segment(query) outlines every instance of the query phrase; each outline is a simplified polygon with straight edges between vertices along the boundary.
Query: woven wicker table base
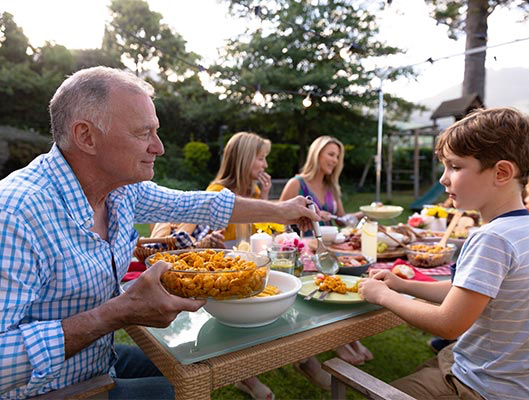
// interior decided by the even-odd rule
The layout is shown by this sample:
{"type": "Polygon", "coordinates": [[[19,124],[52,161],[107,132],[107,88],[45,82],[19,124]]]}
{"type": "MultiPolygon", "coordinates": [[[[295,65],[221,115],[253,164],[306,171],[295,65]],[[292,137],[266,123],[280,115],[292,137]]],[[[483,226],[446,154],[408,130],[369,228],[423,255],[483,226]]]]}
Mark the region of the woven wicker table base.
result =
{"type": "Polygon", "coordinates": [[[166,348],[143,327],[133,326],[126,328],[127,332],[138,345],[175,387],[175,399],[180,400],[209,399],[211,391],[246,378],[260,374],[357,340],[380,333],[404,323],[401,319],[388,310],[378,310],[285,337],[265,343],[189,365],[181,365],[166,348]]]}

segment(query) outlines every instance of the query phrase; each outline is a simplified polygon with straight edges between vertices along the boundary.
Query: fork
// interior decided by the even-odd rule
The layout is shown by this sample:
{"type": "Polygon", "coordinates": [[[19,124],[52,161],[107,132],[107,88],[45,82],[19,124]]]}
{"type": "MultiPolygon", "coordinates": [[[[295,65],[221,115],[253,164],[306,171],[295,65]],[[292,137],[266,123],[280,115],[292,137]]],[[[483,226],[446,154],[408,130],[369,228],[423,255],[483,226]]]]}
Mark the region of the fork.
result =
{"type": "Polygon", "coordinates": [[[318,288],[314,289],[314,290],[304,297],[304,300],[311,300],[317,292],[318,292],[319,288],[318,288]]]}
{"type": "Polygon", "coordinates": [[[317,300],[322,301],[324,300],[326,296],[331,292],[327,291],[324,291],[317,299],[317,300]]]}

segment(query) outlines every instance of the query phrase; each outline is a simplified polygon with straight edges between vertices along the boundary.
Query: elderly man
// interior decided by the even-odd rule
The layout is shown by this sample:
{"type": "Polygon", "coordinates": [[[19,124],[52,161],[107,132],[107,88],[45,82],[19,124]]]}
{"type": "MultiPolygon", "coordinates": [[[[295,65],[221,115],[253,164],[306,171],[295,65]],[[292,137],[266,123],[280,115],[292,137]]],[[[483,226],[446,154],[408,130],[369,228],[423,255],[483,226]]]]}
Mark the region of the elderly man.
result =
{"type": "Polygon", "coordinates": [[[39,156],[26,167],[0,181],[0,254],[1,259],[0,300],[0,398],[25,398],[67,386],[107,372],[116,377],[116,389],[109,394],[111,398],[137,398],[146,389],[145,397],[158,398],[170,395],[171,387],[163,377],[143,378],[160,373],[140,354],[116,354],[113,350],[113,331],[132,324],[164,328],[182,311],[195,311],[203,305],[203,301],[181,298],[168,294],[160,284],[160,275],[170,267],[161,261],[141,276],[126,293],[120,294],[119,281],[126,272],[137,236],[132,223],[171,221],[203,223],[219,229],[231,222],[272,221],[299,224],[306,230],[310,219],[318,220],[319,216],[307,209],[305,199],[299,197],[289,202],[273,203],[236,197],[228,189],[218,193],[174,191],[151,183],[155,158],[163,154],[164,148],[157,134],[159,125],[152,99],[153,87],[129,73],[105,67],[97,67],[79,71],[62,83],[50,102],[51,127],[55,142],[49,153],[39,156]]]}

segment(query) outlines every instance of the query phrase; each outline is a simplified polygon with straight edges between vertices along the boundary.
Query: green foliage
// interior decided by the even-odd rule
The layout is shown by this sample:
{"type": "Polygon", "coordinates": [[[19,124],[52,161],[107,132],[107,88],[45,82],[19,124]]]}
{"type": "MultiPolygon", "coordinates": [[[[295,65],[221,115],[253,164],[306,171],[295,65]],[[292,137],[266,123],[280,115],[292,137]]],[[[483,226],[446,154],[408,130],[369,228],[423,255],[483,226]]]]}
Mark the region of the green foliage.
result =
{"type": "Polygon", "coordinates": [[[156,62],[161,73],[165,75],[166,79],[173,74],[182,74],[189,69],[188,62],[194,62],[199,57],[192,53],[185,53],[185,41],[179,34],[174,32],[169,26],[161,22],[162,18],[161,14],[150,10],[149,4],[143,0],[112,0],[109,8],[112,15],[112,22],[106,26],[103,43],[103,49],[122,54],[131,59],[135,65],[136,74],[139,75],[146,71],[146,64],[156,62]]]}
{"type": "Polygon", "coordinates": [[[14,22],[13,15],[7,12],[5,12],[0,15],[0,62],[8,61],[14,63],[24,63],[29,61],[29,58],[27,54],[27,50],[29,46],[28,38],[24,35],[23,30],[14,22]]]}
{"type": "Polygon", "coordinates": [[[267,171],[274,179],[286,178],[290,178],[299,172],[299,146],[290,144],[272,144],[271,151],[267,158],[268,167],[267,171]]]}
{"type": "Polygon", "coordinates": [[[185,160],[190,170],[195,170],[196,172],[200,172],[205,170],[211,155],[209,148],[207,144],[200,142],[192,141],[187,143],[184,147],[183,151],[185,160]]]}
{"type": "Polygon", "coordinates": [[[201,142],[191,141],[185,145],[183,150],[184,156],[184,164],[188,173],[188,177],[201,184],[201,186],[205,186],[211,179],[207,171],[208,162],[211,158],[211,154],[208,145],[201,142]]]}
{"type": "MultiPolygon", "coordinates": [[[[386,45],[376,39],[377,28],[375,16],[366,9],[353,5],[349,1],[315,2],[296,2],[288,0],[274,0],[266,3],[265,9],[260,16],[262,27],[228,43],[225,58],[214,69],[218,83],[226,88],[227,98],[241,109],[239,118],[249,127],[259,133],[264,133],[274,141],[299,143],[304,159],[304,151],[314,138],[328,132],[353,132],[360,137],[368,132],[356,129],[352,121],[370,121],[370,117],[365,114],[365,108],[374,108],[378,102],[377,88],[371,85],[378,71],[364,67],[363,59],[396,53],[398,49],[386,45]],[[256,107],[252,102],[257,85],[266,98],[266,107],[256,107]],[[311,93],[312,107],[304,108],[300,102],[307,93],[311,93]],[[352,53],[341,57],[347,49],[352,49],[352,53]]],[[[234,14],[247,17],[254,4],[251,0],[228,1],[234,14]]],[[[388,96],[388,108],[406,114],[409,110],[410,103],[388,96]]],[[[410,71],[396,71],[388,79],[394,79],[410,71]]]]}

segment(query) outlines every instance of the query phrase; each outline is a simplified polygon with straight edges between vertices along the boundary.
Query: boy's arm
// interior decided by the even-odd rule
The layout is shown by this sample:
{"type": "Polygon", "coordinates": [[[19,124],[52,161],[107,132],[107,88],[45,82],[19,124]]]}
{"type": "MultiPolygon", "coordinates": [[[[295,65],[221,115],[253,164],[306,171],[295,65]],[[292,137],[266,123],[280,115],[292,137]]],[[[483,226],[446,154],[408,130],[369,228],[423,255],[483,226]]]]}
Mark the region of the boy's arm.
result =
{"type": "Polygon", "coordinates": [[[369,302],[380,305],[392,311],[407,322],[423,330],[447,339],[455,339],[468,329],[482,313],[489,301],[490,297],[465,289],[453,286],[440,305],[417,301],[403,296],[391,289],[382,280],[366,279],[359,284],[359,292],[369,302]]]}
{"type": "Polygon", "coordinates": [[[387,270],[376,270],[376,269],[369,272],[369,277],[379,280],[384,281],[389,288],[401,293],[403,293],[435,303],[442,303],[452,286],[450,281],[430,282],[425,282],[403,279],[397,276],[393,273],[387,270]]]}

